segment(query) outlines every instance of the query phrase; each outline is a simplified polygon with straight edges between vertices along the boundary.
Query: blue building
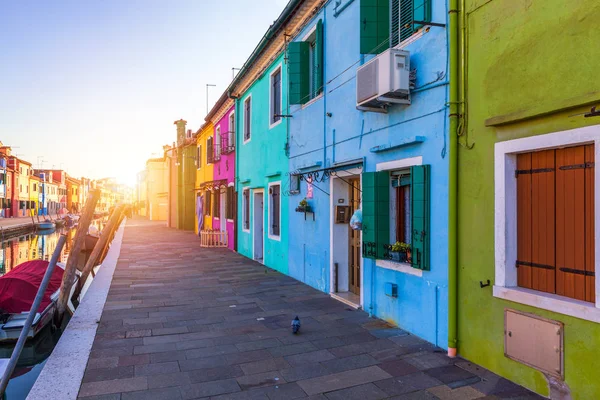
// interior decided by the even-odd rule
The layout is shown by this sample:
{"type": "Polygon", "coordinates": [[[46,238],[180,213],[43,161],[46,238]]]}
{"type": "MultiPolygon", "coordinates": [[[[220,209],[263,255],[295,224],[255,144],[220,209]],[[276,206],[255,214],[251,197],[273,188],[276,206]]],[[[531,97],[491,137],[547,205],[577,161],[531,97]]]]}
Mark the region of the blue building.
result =
{"type": "Polygon", "coordinates": [[[444,0],[340,0],[326,2],[297,33],[291,35],[286,54],[290,104],[286,118],[289,128],[289,190],[285,190],[288,211],[289,275],[357,308],[361,308],[441,347],[447,346],[448,316],[447,266],[448,242],[448,128],[448,43],[446,29],[448,10],[444,0]],[[350,229],[349,219],[359,208],[362,212],[362,231],[350,229]]]}

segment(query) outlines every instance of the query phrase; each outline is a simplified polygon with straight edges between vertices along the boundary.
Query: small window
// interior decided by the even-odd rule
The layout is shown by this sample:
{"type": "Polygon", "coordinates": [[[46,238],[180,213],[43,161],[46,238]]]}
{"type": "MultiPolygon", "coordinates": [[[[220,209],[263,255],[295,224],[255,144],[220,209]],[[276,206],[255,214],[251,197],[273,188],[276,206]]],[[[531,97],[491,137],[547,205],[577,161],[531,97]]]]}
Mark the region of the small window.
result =
{"type": "Polygon", "coordinates": [[[249,230],[250,228],[250,220],[249,222],[250,214],[250,193],[249,189],[244,189],[243,192],[243,229],[245,230],[249,230]]]}
{"type": "Polygon", "coordinates": [[[204,202],[205,202],[204,207],[204,215],[206,216],[210,216],[211,214],[211,192],[209,191],[205,191],[204,202]]]}
{"type": "Polygon", "coordinates": [[[229,117],[229,127],[228,142],[228,146],[231,150],[235,145],[235,135],[236,127],[235,118],[235,114],[236,113],[232,112],[229,117]]]}
{"type": "Polygon", "coordinates": [[[213,217],[218,218],[220,218],[220,198],[221,194],[220,193],[220,189],[216,189],[214,192],[213,212],[213,217]]]}
{"type": "Polygon", "coordinates": [[[270,108],[270,124],[273,125],[281,120],[281,66],[271,75],[271,88],[270,99],[271,103],[270,108]]]}
{"type": "Polygon", "coordinates": [[[207,139],[206,146],[207,146],[206,151],[207,164],[209,164],[213,163],[214,159],[213,141],[213,137],[212,136],[207,139]]]}
{"type": "Polygon", "coordinates": [[[295,174],[291,174],[290,177],[290,194],[296,194],[300,193],[300,175],[295,174]]]}
{"type": "Polygon", "coordinates": [[[230,219],[234,219],[235,206],[234,203],[235,196],[234,187],[230,185],[227,189],[226,194],[226,218],[232,220],[230,219]]]}
{"type": "Polygon", "coordinates": [[[244,102],[244,141],[249,141],[251,138],[251,97],[248,97],[244,102]]]}
{"type": "Polygon", "coordinates": [[[202,149],[202,145],[198,145],[197,148],[196,159],[196,163],[197,169],[200,169],[201,167],[201,159],[202,149]]]}
{"type": "Polygon", "coordinates": [[[390,237],[393,241],[397,242],[411,244],[411,183],[410,170],[399,171],[392,172],[391,206],[393,211],[391,216],[392,218],[390,237]]]}
{"type": "Polygon", "coordinates": [[[270,236],[280,236],[280,213],[281,201],[280,196],[280,185],[276,184],[269,187],[270,206],[270,210],[269,219],[270,220],[269,233],[270,236]]]}
{"type": "Polygon", "coordinates": [[[215,135],[214,154],[214,159],[215,161],[220,160],[221,150],[221,129],[219,125],[218,127],[216,127],[215,135]]]}

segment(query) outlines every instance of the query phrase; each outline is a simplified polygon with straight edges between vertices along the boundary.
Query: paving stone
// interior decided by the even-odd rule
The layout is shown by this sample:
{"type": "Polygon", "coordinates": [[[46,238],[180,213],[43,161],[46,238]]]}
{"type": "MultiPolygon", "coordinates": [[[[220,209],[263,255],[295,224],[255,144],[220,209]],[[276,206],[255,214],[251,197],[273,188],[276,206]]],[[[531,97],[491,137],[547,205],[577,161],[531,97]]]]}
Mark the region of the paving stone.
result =
{"type": "Polygon", "coordinates": [[[165,352],[146,354],[145,355],[150,357],[150,363],[158,363],[172,361],[181,361],[186,360],[186,351],[171,351],[169,352],[165,352]]]}
{"type": "Polygon", "coordinates": [[[120,400],[180,400],[182,397],[179,388],[172,387],[170,388],[161,388],[135,392],[123,393],[120,400]]]}
{"type": "Polygon", "coordinates": [[[242,352],[254,350],[266,349],[281,346],[281,342],[274,338],[270,339],[265,339],[257,341],[238,343],[235,345],[238,349],[238,350],[242,352]]]}
{"type": "Polygon", "coordinates": [[[300,381],[298,383],[301,388],[309,395],[328,392],[372,382],[390,378],[390,375],[376,366],[369,367],[328,375],[300,381]]]}
{"type": "Polygon", "coordinates": [[[288,356],[285,357],[286,360],[290,365],[295,366],[302,364],[311,363],[321,362],[330,360],[335,359],[335,356],[326,350],[319,350],[310,352],[288,356]]]}
{"type": "Polygon", "coordinates": [[[113,368],[118,366],[119,357],[107,357],[105,358],[97,358],[89,359],[88,361],[87,368],[88,370],[92,369],[103,368],[113,368]]]}
{"type": "Polygon", "coordinates": [[[445,366],[453,364],[452,360],[444,354],[436,353],[428,353],[426,354],[419,354],[416,356],[411,356],[404,358],[405,361],[413,365],[421,370],[428,370],[434,368],[445,366]]]}
{"type": "Polygon", "coordinates": [[[441,400],[469,400],[478,399],[485,396],[484,394],[469,386],[462,387],[457,389],[452,389],[447,386],[443,385],[442,386],[438,386],[427,389],[427,391],[433,394],[441,400]]]}
{"type": "Polygon", "coordinates": [[[121,394],[110,394],[106,395],[95,396],[83,397],[78,397],[78,400],[120,400],[121,398],[121,394]]]}
{"type": "Polygon", "coordinates": [[[138,365],[135,366],[135,376],[146,376],[164,374],[179,372],[180,371],[178,362],[174,361],[172,362],[168,362],[152,364],[138,365]]]}
{"type": "Polygon", "coordinates": [[[227,354],[233,353],[237,353],[240,351],[233,345],[224,345],[220,346],[215,346],[198,349],[193,349],[186,351],[186,359],[210,357],[219,355],[220,356],[227,354]]]}
{"type": "Polygon", "coordinates": [[[309,379],[331,374],[329,370],[320,364],[302,364],[302,365],[290,368],[284,369],[280,371],[283,376],[287,382],[291,382],[309,379]]]}
{"type": "Polygon", "coordinates": [[[238,364],[242,364],[254,361],[269,359],[273,357],[269,351],[265,350],[257,350],[253,351],[242,352],[236,353],[226,354],[225,357],[226,362],[231,365],[238,364]]]}
{"type": "Polygon", "coordinates": [[[375,382],[376,385],[390,395],[390,396],[397,395],[430,388],[441,384],[441,382],[421,372],[416,372],[416,373],[379,381],[375,382]]]}
{"type": "Polygon", "coordinates": [[[253,388],[282,384],[286,383],[285,379],[283,378],[282,374],[277,371],[268,371],[270,372],[258,373],[260,374],[247,375],[240,377],[236,378],[238,383],[243,390],[247,390],[253,388]]]}
{"type": "MultiPolygon", "coordinates": [[[[439,400],[439,398],[429,392],[425,390],[421,390],[393,397],[390,397],[390,400],[439,400]]],[[[478,400],[485,400],[482,398],[478,400]]],[[[486,400],[492,400],[491,398],[486,400]]]]}
{"type": "Polygon", "coordinates": [[[182,386],[191,384],[192,382],[188,373],[189,372],[177,372],[173,373],[154,375],[148,379],[148,385],[149,389],[169,387],[182,386]]]}
{"type": "Polygon", "coordinates": [[[389,349],[395,347],[394,343],[386,339],[379,339],[375,340],[362,343],[358,343],[340,347],[338,347],[328,350],[338,358],[343,358],[355,355],[379,351],[389,349]]]}
{"type": "Polygon", "coordinates": [[[152,335],[152,330],[148,329],[145,329],[141,330],[137,330],[127,331],[126,333],[126,337],[129,338],[141,338],[152,335]]]}
{"type": "Polygon", "coordinates": [[[224,357],[216,356],[217,357],[196,358],[188,360],[179,361],[181,371],[190,371],[200,369],[212,368],[229,365],[224,357]]]}
{"type": "Polygon", "coordinates": [[[240,387],[235,379],[228,379],[222,380],[182,386],[180,388],[182,399],[186,400],[232,393],[240,391],[240,387]]]}
{"type": "Polygon", "coordinates": [[[350,345],[359,343],[363,343],[373,341],[377,339],[376,337],[372,335],[368,332],[362,332],[364,333],[360,333],[341,337],[342,341],[347,345],[350,345]]]}
{"type": "Polygon", "coordinates": [[[92,382],[105,381],[117,379],[132,378],[134,375],[134,370],[132,366],[128,367],[101,368],[88,370],[85,374],[82,382],[92,382]]]}
{"type": "Polygon", "coordinates": [[[289,383],[281,385],[280,384],[263,389],[263,391],[267,396],[271,400],[288,400],[302,398],[306,398],[306,393],[295,383],[289,383]]]}
{"type": "Polygon", "coordinates": [[[277,347],[269,349],[269,351],[272,355],[274,357],[286,356],[308,352],[318,350],[313,344],[309,342],[304,342],[306,343],[302,343],[277,347]]]}
{"type": "Polygon", "coordinates": [[[348,388],[326,393],[325,396],[330,400],[374,400],[388,398],[389,396],[375,385],[371,383],[361,385],[348,388]]]}
{"type": "Polygon", "coordinates": [[[395,360],[393,361],[387,361],[380,364],[379,363],[379,367],[393,376],[402,376],[410,374],[419,371],[416,367],[409,363],[403,360],[395,360]]]}
{"type": "Polygon", "coordinates": [[[331,373],[341,372],[353,369],[356,369],[378,364],[378,361],[371,356],[367,354],[363,354],[354,356],[338,359],[334,359],[320,363],[331,373]]]}
{"type": "Polygon", "coordinates": [[[342,346],[346,344],[338,337],[330,337],[328,338],[320,339],[312,341],[311,343],[318,349],[327,349],[342,346]]]}
{"type": "Polygon", "coordinates": [[[282,370],[290,367],[290,365],[284,358],[278,357],[279,358],[274,358],[257,361],[243,364],[239,365],[243,371],[245,375],[250,375],[265,372],[277,370],[282,370]]]}
{"type": "Polygon", "coordinates": [[[132,377],[134,378],[121,379],[106,381],[82,383],[79,395],[82,397],[108,394],[115,393],[119,393],[143,390],[148,388],[147,377],[132,377]]]}
{"type": "Polygon", "coordinates": [[[150,356],[147,354],[141,354],[143,355],[138,355],[124,356],[118,357],[118,366],[122,366],[139,365],[148,364],[150,361],[150,356]]]}
{"type": "Polygon", "coordinates": [[[189,375],[191,383],[198,383],[218,380],[222,380],[230,378],[236,378],[245,374],[239,366],[222,366],[224,367],[207,368],[189,371],[189,375]]]}
{"type": "Polygon", "coordinates": [[[163,352],[176,350],[176,346],[175,343],[163,343],[161,344],[154,344],[150,345],[136,346],[133,350],[133,354],[146,354],[163,352]]]}

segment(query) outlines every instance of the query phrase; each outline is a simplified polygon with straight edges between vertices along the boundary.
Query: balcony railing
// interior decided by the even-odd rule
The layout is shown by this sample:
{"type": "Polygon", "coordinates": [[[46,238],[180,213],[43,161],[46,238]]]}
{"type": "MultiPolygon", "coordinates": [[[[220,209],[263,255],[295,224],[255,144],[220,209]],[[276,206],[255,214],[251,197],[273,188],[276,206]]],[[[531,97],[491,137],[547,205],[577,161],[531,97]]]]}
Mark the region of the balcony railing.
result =
{"type": "Polygon", "coordinates": [[[219,161],[221,158],[221,149],[219,144],[215,144],[214,146],[214,150],[213,161],[219,161]]]}
{"type": "Polygon", "coordinates": [[[235,151],[235,141],[234,137],[235,137],[233,132],[226,132],[222,134],[221,139],[222,148],[221,149],[221,154],[229,154],[235,151]]]}

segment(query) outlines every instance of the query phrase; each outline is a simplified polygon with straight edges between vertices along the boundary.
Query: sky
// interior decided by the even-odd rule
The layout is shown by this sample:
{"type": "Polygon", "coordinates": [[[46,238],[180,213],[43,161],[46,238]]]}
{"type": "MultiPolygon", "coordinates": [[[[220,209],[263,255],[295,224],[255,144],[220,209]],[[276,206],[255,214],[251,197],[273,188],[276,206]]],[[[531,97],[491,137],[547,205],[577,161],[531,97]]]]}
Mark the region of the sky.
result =
{"type": "Polygon", "coordinates": [[[203,122],[206,111],[206,84],[216,84],[208,89],[210,108],[232,80],[232,67],[240,68],[289,0],[130,0],[20,1],[0,0],[0,142],[13,147],[13,154],[33,163],[35,167],[65,169],[71,176],[88,178],[116,177],[120,182],[135,185],[136,173],[144,169],[146,159],[162,155],[162,146],[174,142],[176,137],[174,121],[183,118],[195,132],[203,122]]]}

